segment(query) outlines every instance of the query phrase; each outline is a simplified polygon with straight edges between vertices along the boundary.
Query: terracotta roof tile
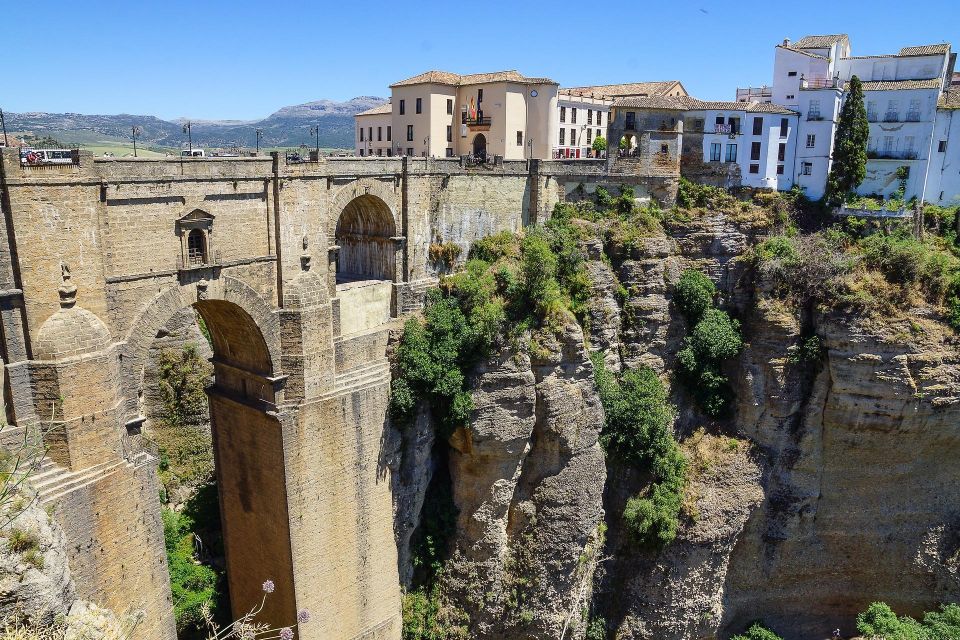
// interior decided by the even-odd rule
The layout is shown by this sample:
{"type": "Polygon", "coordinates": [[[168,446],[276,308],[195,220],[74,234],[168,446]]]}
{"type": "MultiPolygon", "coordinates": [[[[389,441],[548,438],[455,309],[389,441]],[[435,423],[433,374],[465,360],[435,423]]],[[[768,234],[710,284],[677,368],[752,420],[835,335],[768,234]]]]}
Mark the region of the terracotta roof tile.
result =
{"type": "Polygon", "coordinates": [[[618,99],[613,103],[613,107],[633,107],[647,109],[652,109],[686,111],[713,110],[740,111],[755,113],[767,113],[788,115],[796,112],[781,106],[770,103],[755,103],[720,101],[703,101],[690,96],[661,96],[659,97],[629,97],[618,99]]]}
{"type": "Polygon", "coordinates": [[[939,109],[951,110],[960,109],[960,90],[954,90],[948,91],[941,94],[937,107],[939,109]]]}
{"type": "Polygon", "coordinates": [[[681,82],[676,80],[669,81],[658,81],[612,84],[564,88],[563,91],[575,95],[592,95],[598,97],[606,97],[610,98],[617,97],[642,96],[665,96],[672,93],[679,89],[682,95],[688,95],[681,82]]]}
{"type": "Polygon", "coordinates": [[[388,114],[392,113],[392,104],[388,102],[381,105],[372,108],[354,115],[358,116],[362,116],[377,115],[388,114]]]}
{"type": "Polygon", "coordinates": [[[514,70],[462,75],[444,71],[432,70],[392,84],[390,87],[406,86],[427,83],[457,86],[495,82],[513,82],[525,84],[556,84],[553,80],[546,78],[537,78],[527,77],[514,70]]]}
{"type": "Polygon", "coordinates": [[[793,52],[799,54],[813,58],[827,60],[827,57],[797,48],[791,45],[791,46],[778,45],[778,48],[782,48],[793,52]]]}
{"type": "Polygon", "coordinates": [[[938,78],[933,79],[915,80],[885,81],[872,81],[862,82],[863,91],[905,90],[912,89],[939,89],[943,82],[938,78]]]}
{"type": "Polygon", "coordinates": [[[949,52],[951,45],[948,43],[943,43],[939,44],[925,45],[920,46],[906,47],[900,50],[899,55],[903,56],[924,55],[944,54],[949,52]]]}
{"type": "Polygon", "coordinates": [[[846,41],[849,42],[849,38],[847,34],[834,34],[830,35],[814,35],[806,36],[795,42],[790,44],[790,48],[800,48],[798,49],[811,48],[815,49],[830,48],[834,43],[846,41]]]}

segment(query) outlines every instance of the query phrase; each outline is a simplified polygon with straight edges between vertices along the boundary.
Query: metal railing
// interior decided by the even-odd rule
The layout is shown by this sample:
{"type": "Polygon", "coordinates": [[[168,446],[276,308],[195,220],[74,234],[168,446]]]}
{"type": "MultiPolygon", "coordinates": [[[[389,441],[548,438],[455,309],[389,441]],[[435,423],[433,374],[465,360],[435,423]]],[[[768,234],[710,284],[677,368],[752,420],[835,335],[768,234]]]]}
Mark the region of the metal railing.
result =
{"type": "Polygon", "coordinates": [[[899,118],[898,113],[894,112],[887,112],[884,117],[883,122],[898,122],[899,118]]]}
{"type": "Polygon", "coordinates": [[[218,266],[222,264],[219,249],[211,253],[199,254],[194,252],[190,252],[185,260],[183,255],[177,257],[177,269],[181,271],[206,268],[218,266]]]}
{"type": "Polygon", "coordinates": [[[868,159],[910,160],[916,160],[918,156],[917,151],[905,151],[901,152],[893,151],[886,151],[868,150],[867,155],[868,159]]]}
{"type": "Polygon", "coordinates": [[[817,78],[805,79],[801,79],[800,86],[801,89],[813,89],[836,88],[842,88],[844,82],[838,78],[817,78]]]}
{"type": "Polygon", "coordinates": [[[463,123],[469,126],[490,126],[492,121],[490,117],[478,117],[474,118],[466,117],[463,123]]]}

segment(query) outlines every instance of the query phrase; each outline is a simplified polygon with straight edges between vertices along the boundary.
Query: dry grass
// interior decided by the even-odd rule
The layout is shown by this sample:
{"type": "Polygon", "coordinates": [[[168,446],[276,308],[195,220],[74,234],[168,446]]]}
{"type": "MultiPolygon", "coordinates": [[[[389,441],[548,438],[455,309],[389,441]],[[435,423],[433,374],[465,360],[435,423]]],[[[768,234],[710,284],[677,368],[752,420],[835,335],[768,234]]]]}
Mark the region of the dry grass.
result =
{"type": "Polygon", "coordinates": [[[0,629],[0,640],[63,640],[65,632],[65,626],[59,622],[47,625],[42,625],[38,623],[21,623],[5,622],[0,629]]]}
{"type": "Polygon", "coordinates": [[[731,460],[737,453],[744,450],[750,446],[749,441],[726,436],[719,436],[708,433],[701,427],[679,444],[687,460],[688,466],[688,480],[683,499],[682,510],[690,519],[697,520],[699,513],[696,505],[700,497],[699,485],[719,467],[731,460]]]}

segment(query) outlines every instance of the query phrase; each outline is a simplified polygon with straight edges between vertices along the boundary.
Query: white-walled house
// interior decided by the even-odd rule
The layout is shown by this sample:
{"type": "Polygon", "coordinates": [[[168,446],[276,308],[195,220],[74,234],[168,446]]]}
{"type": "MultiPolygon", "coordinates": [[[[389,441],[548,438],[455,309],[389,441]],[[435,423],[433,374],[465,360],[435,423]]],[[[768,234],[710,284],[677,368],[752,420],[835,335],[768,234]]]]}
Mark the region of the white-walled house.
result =
{"type": "Polygon", "coordinates": [[[356,114],[355,154],[361,156],[393,156],[392,135],[392,104],[388,102],[384,104],[356,114]]]}
{"type": "MultiPolygon", "coordinates": [[[[855,75],[862,81],[870,131],[866,180],[858,188],[858,193],[891,196],[901,187],[901,177],[906,169],[905,195],[908,199],[915,196],[934,203],[952,202],[960,195],[949,169],[960,159],[960,144],[941,145],[940,141],[954,134],[952,109],[937,106],[953,103],[948,99],[956,56],[947,44],[907,47],[892,55],[852,56],[849,38],[844,34],[805,37],[794,43],[786,40],[775,48],[774,75],[770,94],[772,102],[800,113],[794,179],[810,198],[822,198],[832,159],[833,141],[843,100],[847,94],[850,79],[855,75]]],[[[738,96],[750,96],[738,90],[738,96]]]]}

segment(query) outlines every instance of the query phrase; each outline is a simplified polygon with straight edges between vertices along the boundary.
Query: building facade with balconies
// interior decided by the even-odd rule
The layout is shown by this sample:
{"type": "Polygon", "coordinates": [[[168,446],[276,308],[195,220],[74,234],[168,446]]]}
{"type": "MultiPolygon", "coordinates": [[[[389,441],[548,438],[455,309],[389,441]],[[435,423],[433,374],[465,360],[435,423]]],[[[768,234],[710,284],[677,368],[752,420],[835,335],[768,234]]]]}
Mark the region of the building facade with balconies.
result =
{"type": "Polygon", "coordinates": [[[863,83],[864,99],[870,130],[866,179],[858,188],[859,193],[892,196],[903,186],[906,198],[917,197],[931,202],[948,203],[960,197],[947,167],[955,166],[951,153],[960,154],[960,144],[952,145],[949,151],[936,151],[953,130],[951,110],[941,106],[950,92],[956,57],[947,43],[904,48],[892,55],[852,56],[849,38],[844,34],[805,37],[794,43],[787,40],[776,46],[771,101],[800,113],[794,174],[796,182],[811,199],[823,196],[832,160],[833,142],[843,101],[851,78],[856,75],[863,83]]]}
{"type": "Polygon", "coordinates": [[[674,147],[677,151],[677,161],[681,175],[695,181],[729,188],[740,186],[786,190],[792,188],[798,114],[794,111],[769,103],[755,103],[702,101],[689,96],[622,98],[614,102],[611,116],[610,139],[618,141],[616,151],[613,146],[607,160],[611,170],[634,163],[657,165],[673,159],[674,147]]]}
{"type": "Polygon", "coordinates": [[[513,71],[463,75],[441,71],[429,71],[391,85],[391,98],[389,112],[381,107],[356,115],[356,155],[394,155],[441,157],[471,156],[480,160],[497,157],[509,160],[531,158],[550,159],[557,128],[557,83],[547,78],[530,78],[513,71]],[[390,144],[382,150],[375,142],[371,152],[368,139],[372,130],[375,136],[378,126],[390,131],[390,144]]]}

